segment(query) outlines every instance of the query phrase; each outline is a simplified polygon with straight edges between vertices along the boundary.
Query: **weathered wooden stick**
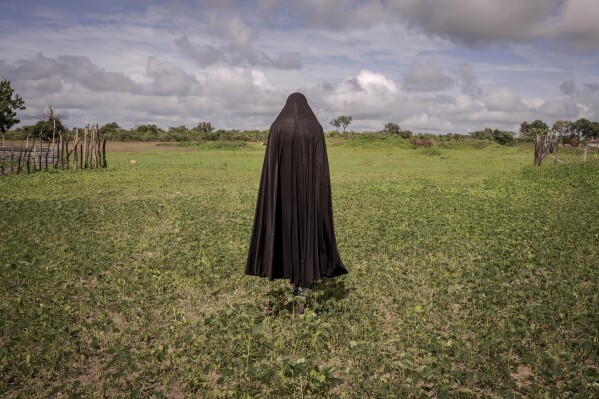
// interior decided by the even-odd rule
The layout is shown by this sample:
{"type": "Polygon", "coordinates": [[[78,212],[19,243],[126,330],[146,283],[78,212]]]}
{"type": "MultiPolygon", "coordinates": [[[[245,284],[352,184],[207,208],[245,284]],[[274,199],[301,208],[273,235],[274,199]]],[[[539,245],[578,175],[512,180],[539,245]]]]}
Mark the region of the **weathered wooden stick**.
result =
{"type": "Polygon", "coordinates": [[[56,145],[56,122],[54,118],[53,121],[53,128],[52,147],[52,156],[51,160],[52,162],[53,168],[56,168],[56,164],[54,160],[56,145]]]}
{"type": "Polygon", "coordinates": [[[583,162],[586,162],[587,160],[588,144],[586,143],[584,144],[583,155],[583,162]]]}
{"type": "Polygon", "coordinates": [[[107,167],[106,154],[106,140],[107,142],[106,136],[103,140],[102,149],[102,156],[103,162],[102,167],[105,168],[107,167]]]}
{"type": "Polygon", "coordinates": [[[65,166],[64,160],[65,140],[64,135],[64,131],[61,131],[60,134],[60,157],[61,169],[64,170],[65,166]]]}
{"type": "Polygon", "coordinates": [[[84,163],[82,167],[83,168],[87,168],[88,162],[87,158],[88,148],[88,129],[89,125],[88,124],[85,128],[84,133],[84,140],[83,147],[84,145],[84,150],[82,158],[84,159],[84,163]]]}
{"type": "Polygon", "coordinates": [[[61,146],[60,139],[60,132],[58,132],[56,139],[56,144],[53,150],[53,165],[54,169],[57,169],[60,156],[60,144],[61,146]]]}
{"type": "Polygon", "coordinates": [[[95,151],[96,143],[96,133],[95,126],[92,125],[91,130],[91,145],[90,162],[90,166],[92,169],[96,167],[96,149],[95,151]]]}
{"type": "Polygon", "coordinates": [[[88,164],[90,169],[93,168],[93,151],[94,129],[93,125],[90,125],[89,134],[89,138],[88,143],[89,147],[88,152],[88,159],[89,157],[88,164]]]}
{"type": "Polygon", "coordinates": [[[26,158],[27,173],[29,174],[31,173],[30,166],[30,161],[31,155],[33,148],[27,148],[26,150],[26,154],[27,160],[26,158]]]}
{"type": "Polygon", "coordinates": [[[19,152],[17,165],[17,169],[16,174],[19,174],[22,169],[23,154],[23,150],[24,140],[22,140],[19,148],[19,152]]]}
{"type": "Polygon", "coordinates": [[[66,163],[65,160],[64,155],[63,155],[62,164],[62,168],[65,169],[65,164],[68,171],[70,165],[69,162],[70,153],[68,147],[68,146],[70,139],[68,136],[65,141],[64,149],[63,150],[63,154],[65,154],[66,154],[66,163]]]}
{"type": "Polygon", "coordinates": [[[70,141],[67,141],[67,154],[66,152],[67,159],[67,163],[69,162],[70,156],[71,154],[76,153],[76,149],[79,142],[79,137],[75,136],[75,141],[72,149],[69,150],[68,147],[68,142],[70,141]]]}
{"type": "Polygon", "coordinates": [[[43,141],[41,137],[40,136],[39,142],[40,140],[40,144],[38,158],[38,170],[42,171],[42,161],[43,145],[43,141]]]}
{"type": "MultiPolygon", "coordinates": [[[[53,127],[52,144],[52,148],[54,148],[55,142],[56,125],[56,121],[53,117],[52,119],[53,123],[53,127]]],[[[53,113],[51,109],[50,112],[51,118],[53,115],[53,113]]]]}
{"type": "Polygon", "coordinates": [[[101,143],[100,132],[98,124],[96,124],[96,168],[97,170],[100,166],[101,162],[101,149],[100,145],[101,143]]]}
{"type": "Polygon", "coordinates": [[[27,168],[28,174],[30,173],[30,169],[29,160],[27,156],[28,151],[29,147],[29,134],[26,139],[26,143],[23,159],[24,167],[26,164],[27,168]]]}
{"type": "Polygon", "coordinates": [[[38,140],[34,140],[34,146],[36,146],[34,153],[34,170],[41,170],[40,150],[42,145],[41,138],[39,140],[39,145],[36,145],[36,141],[38,140]]]}
{"type": "Polygon", "coordinates": [[[73,149],[74,153],[73,164],[73,171],[76,171],[77,169],[78,159],[77,146],[79,142],[79,129],[77,129],[75,139],[75,143],[73,149]]]}
{"type": "Polygon", "coordinates": [[[31,172],[30,168],[30,164],[31,152],[33,148],[29,148],[29,135],[27,138],[27,146],[25,150],[26,162],[27,169],[27,173],[30,174],[31,172]]]}
{"type": "Polygon", "coordinates": [[[11,144],[11,165],[10,170],[11,174],[14,174],[14,144],[11,144]]]}
{"type": "Polygon", "coordinates": [[[36,139],[37,138],[33,137],[33,161],[32,159],[33,166],[33,170],[36,171],[36,164],[37,156],[36,139]]]}
{"type": "Polygon", "coordinates": [[[73,170],[75,173],[77,169],[78,159],[77,148],[77,144],[76,143],[73,149],[73,170]]]}
{"type": "Polygon", "coordinates": [[[50,152],[50,142],[48,139],[48,148],[46,148],[46,170],[48,170],[48,155],[50,152]]]}
{"type": "Polygon", "coordinates": [[[96,123],[95,148],[95,165],[96,169],[98,169],[100,164],[100,134],[98,125],[96,123]]]}

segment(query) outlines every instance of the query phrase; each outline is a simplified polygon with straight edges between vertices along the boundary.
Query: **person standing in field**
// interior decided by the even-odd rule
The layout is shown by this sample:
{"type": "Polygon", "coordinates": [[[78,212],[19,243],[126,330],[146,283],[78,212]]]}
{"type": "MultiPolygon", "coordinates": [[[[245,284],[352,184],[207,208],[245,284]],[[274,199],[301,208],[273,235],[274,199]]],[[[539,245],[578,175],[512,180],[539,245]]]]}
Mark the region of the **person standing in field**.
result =
{"type": "MultiPolygon", "coordinates": [[[[245,274],[271,279],[288,279],[294,287],[294,295],[301,295],[321,278],[339,276],[348,273],[338,253],[334,229],[329,168],[323,129],[302,93],[294,93],[289,96],[285,105],[270,129],[261,177],[253,229],[249,247],[245,274]]],[[[298,312],[303,312],[303,306],[298,312]]]]}

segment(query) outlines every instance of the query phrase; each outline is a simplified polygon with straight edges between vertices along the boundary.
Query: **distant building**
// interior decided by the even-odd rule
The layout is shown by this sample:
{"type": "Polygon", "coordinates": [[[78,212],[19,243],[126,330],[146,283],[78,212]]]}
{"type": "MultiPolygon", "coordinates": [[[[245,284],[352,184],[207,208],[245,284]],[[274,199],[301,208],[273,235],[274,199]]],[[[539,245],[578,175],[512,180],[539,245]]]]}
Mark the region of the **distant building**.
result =
{"type": "Polygon", "coordinates": [[[586,144],[589,148],[599,148],[599,139],[594,139],[590,141],[587,141],[586,144]]]}

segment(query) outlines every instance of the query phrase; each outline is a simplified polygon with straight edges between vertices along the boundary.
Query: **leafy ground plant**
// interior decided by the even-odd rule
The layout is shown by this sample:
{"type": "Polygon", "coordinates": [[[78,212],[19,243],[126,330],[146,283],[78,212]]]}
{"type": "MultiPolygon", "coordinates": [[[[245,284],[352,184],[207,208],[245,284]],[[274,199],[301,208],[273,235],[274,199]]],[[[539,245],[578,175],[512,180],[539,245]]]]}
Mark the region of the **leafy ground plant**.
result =
{"type": "Polygon", "coordinates": [[[288,283],[247,277],[243,273],[264,151],[262,145],[170,147],[129,143],[109,149],[109,169],[95,173],[39,173],[0,179],[0,397],[120,397],[124,398],[243,397],[363,398],[368,397],[599,397],[599,286],[599,215],[595,205],[599,192],[599,165],[594,158],[585,165],[576,149],[559,150],[564,164],[543,163],[541,168],[532,167],[532,147],[487,145],[482,148],[448,142],[432,157],[411,149],[407,140],[331,142],[329,148],[336,229],[341,255],[351,273],[341,278],[321,281],[306,297],[307,310],[301,319],[293,321],[294,300],[288,283]]]}

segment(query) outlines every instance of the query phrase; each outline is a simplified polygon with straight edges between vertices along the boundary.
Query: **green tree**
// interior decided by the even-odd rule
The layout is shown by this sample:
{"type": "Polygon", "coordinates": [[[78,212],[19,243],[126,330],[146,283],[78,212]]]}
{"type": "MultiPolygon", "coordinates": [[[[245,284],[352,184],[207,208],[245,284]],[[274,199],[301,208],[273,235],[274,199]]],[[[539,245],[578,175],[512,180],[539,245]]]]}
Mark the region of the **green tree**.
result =
{"type": "Polygon", "coordinates": [[[505,131],[498,129],[485,128],[484,130],[475,131],[470,133],[470,136],[475,139],[481,140],[485,140],[494,141],[501,145],[515,145],[515,134],[510,131],[505,131]]]}
{"type": "Polygon", "coordinates": [[[330,121],[330,124],[338,129],[341,127],[342,128],[344,133],[346,132],[346,128],[350,125],[352,121],[352,117],[350,116],[340,116],[330,121]]]}
{"type": "Polygon", "coordinates": [[[572,132],[577,136],[578,141],[591,139],[599,137],[599,123],[590,121],[586,118],[582,118],[572,123],[571,128],[572,132]]]}
{"type": "Polygon", "coordinates": [[[510,146],[515,144],[515,136],[513,132],[509,131],[505,131],[497,129],[493,129],[492,136],[495,142],[501,145],[508,145],[510,146]]]}
{"type": "Polygon", "coordinates": [[[186,133],[188,130],[186,126],[185,125],[181,125],[177,127],[169,127],[168,132],[186,133]]]}
{"type": "Polygon", "coordinates": [[[151,136],[155,136],[157,137],[161,130],[157,125],[153,124],[148,124],[144,125],[140,125],[136,128],[137,132],[151,136]]]}
{"type": "Polygon", "coordinates": [[[554,123],[551,129],[551,133],[557,138],[557,144],[562,143],[572,135],[573,131],[573,122],[566,120],[558,120],[554,122],[554,123]]]}
{"type": "Polygon", "coordinates": [[[408,139],[412,138],[413,134],[410,130],[403,130],[399,132],[399,136],[404,139],[408,139]]]}
{"type": "Polygon", "coordinates": [[[206,133],[208,133],[214,130],[215,129],[212,125],[211,122],[201,122],[193,129],[195,130],[206,133]]]}
{"type": "Polygon", "coordinates": [[[396,123],[391,122],[387,122],[384,127],[383,132],[393,134],[400,134],[401,130],[400,126],[396,123]]]}
{"type": "Polygon", "coordinates": [[[100,127],[100,132],[102,135],[106,135],[110,137],[112,137],[116,135],[121,129],[117,122],[110,122],[100,127]]]}
{"type": "Polygon", "coordinates": [[[549,134],[549,128],[547,124],[540,120],[536,120],[531,123],[526,122],[526,121],[521,124],[520,130],[520,134],[521,138],[525,141],[533,142],[538,134],[542,136],[549,134]]]}
{"type": "Polygon", "coordinates": [[[572,126],[572,122],[567,120],[558,120],[556,121],[555,121],[551,129],[551,131],[554,135],[558,137],[565,136],[571,134],[572,126]]]}
{"type": "Polygon", "coordinates": [[[52,140],[52,137],[58,137],[58,133],[61,131],[66,132],[66,129],[62,122],[60,115],[57,115],[53,107],[49,106],[47,110],[43,111],[43,119],[38,121],[33,127],[33,132],[32,136],[40,138],[48,141],[52,140]]]}
{"type": "Polygon", "coordinates": [[[24,101],[17,93],[13,96],[14,90],[11,88],[10,81],[6,80],[2,80],[0,83],[0,132],[4,133],[14,125],[20,122],[20,120],[16,118],[16,110],[25,110],[24,101]]]}
{"type": "Polygon", "coordinates": [[[493,136],[493,130],[489,128],[485,128],[484,130],[475,131],[470,133],[470,135],[473,139],[482,140],[487,140],[491,141],[494,139],[493,136]]]}
{"type": "Polygon", "coordinates": [[[557,163],[559,160],[559,155],[558,153],[559,149],[559,145],[563,138],[569,136],[572,130],[572,122],[567,120],[558,120],[554,122],[554,123],[551,129],[551,133],[555,136],[556,140],[555,141],[555,146],[554,150],[555,154],[554,163],[557,163]]]}

